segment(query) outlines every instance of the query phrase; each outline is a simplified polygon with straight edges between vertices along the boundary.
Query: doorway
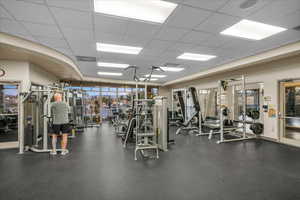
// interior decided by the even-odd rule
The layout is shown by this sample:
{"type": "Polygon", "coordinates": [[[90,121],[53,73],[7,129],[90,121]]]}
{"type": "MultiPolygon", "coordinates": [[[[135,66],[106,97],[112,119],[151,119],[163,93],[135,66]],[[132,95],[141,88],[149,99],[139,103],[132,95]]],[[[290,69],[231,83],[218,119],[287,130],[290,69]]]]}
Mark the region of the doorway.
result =
{"type": "Polygon", "coordinates": [[[19,89],[18,84],[12,83],[0,83],[0,149],[5,148],[11,148],[18,147],[18,117],[19,103],[18,99],[19,89]]]}
{"type": "Polygon", "coordinates": [[[291,81],[289,82],[281,82],[280,85],[280,117],[279,115],[280,123],[280,141],[287,144],[298,146],[300,146],[300,81],[291,81]]]}

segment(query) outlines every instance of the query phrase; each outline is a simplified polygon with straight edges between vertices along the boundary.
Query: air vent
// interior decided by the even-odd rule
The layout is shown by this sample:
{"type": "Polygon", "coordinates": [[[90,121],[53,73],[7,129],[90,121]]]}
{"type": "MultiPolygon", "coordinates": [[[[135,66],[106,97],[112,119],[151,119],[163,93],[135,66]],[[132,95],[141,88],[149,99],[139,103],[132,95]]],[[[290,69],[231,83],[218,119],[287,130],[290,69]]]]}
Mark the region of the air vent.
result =
{"type": "Polygon", "coordinates": [[[300,31],[300,25],[293,28],[293,29],[297,31],[300,31]]]}
{"type": "Polygon", "coordinates": [[[81,56],[76,56],[77,61],[86,62],[96,62],[96,57],[81,56]]]}
{"type": "Polygon", "coordinates": [[[248,0],[244,1],[244,2],[240,4],[240,8],[243,9],[247,9],[255,5],[258,1],[259,0],[248,0]]]}
{"type": "Polygon", "coordinates": [[[177,67],[181,64],[173,63],[166,63],[162,66],[171,67],[177,67]]]}

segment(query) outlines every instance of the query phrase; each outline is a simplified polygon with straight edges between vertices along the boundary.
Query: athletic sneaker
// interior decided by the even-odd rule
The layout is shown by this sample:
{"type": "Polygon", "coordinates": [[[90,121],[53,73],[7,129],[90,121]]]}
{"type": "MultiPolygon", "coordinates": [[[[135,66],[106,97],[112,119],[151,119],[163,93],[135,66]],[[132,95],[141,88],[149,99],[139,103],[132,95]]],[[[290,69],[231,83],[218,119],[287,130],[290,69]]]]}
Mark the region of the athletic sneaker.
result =
{"type": "Polygon", "coordinates": [[[66,150],[62,150],[61,155],[65,155],[69,153],[68,149],[64,149],[66,150]]]}
{"type": "Polygon", "coordinates": [[[50,155],[57,155],[57,151],[52,151],[54,150],[50,151],[50,155]]]}

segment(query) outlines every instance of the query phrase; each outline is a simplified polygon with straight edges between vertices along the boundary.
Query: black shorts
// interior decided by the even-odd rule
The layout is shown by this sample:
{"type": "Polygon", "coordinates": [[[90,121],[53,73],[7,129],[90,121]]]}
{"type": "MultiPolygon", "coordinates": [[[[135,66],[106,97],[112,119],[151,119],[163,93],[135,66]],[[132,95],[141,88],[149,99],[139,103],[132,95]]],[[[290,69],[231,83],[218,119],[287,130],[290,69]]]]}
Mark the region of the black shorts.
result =
{"type": "Polygon", "coordinates": [[[68,133],[70,132],[70,128],[69,124],[53,124],[52,127],[52,133],[55,134],[63,134],[68,133]]]}

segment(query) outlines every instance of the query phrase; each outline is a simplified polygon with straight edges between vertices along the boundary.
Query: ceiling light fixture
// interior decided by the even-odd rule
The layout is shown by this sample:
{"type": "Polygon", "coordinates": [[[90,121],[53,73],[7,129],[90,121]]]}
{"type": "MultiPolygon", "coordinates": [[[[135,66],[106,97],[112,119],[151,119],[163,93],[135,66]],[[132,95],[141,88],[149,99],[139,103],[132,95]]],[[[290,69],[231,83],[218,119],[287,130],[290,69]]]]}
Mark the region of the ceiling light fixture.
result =
{"type": "Polygon", "coordinates": [[[140,47],[129,46],[119,45],[103,43],[96,43],[96,45],[97,51],[108,52],[115,53],[132,54],[136,54],[136,55],[140,53],[140,51],[144,48],[140,47]]]}
{"type": "MultiPolygon", "coordinates": [[[[155,78],[151,78],[150,81],[157,81],[159,79],[155,78]]],[[[139,78],[140,81],[145,81],[147,79],[145,78],[139,78]]]]}
{"type": "Polygon", "coordinates": [[[158,23],[164,23],[168,17],[174,10],[177,6],[177,4],[165,1],[159,0],[130,0],[94,0],[94,12],[122,17],[140,20],[153,22],[158,23]]]}
{"type": "Polygon", "coordinates": [[[122,73],[108,72],[97,72],[98,75],[111,76],[122,76],[123,74],[122,73]]]}
{"type": "MultiPolygon", "coordinates": [[[[152,73],[151,78],[163,78],[167,76],[165,75],[157,75],[153,74],[152,73]]],[[[151,74],[147,74],[146,76],[145,74],[145,77],[149,77],[150,75],[151,74]]]]}
{"type": "Polygon", "coordinates": [[[174,67],[160,67],[161,69],[167,72],[180,72],[180,71],[184,70],[184,68],[174,67]]]}
{"type": "Polygon", "coordinates": [[[128,64],[114,63],[102,62],[97,62],[97,66],[102,67],[117,68],[126,68],[130,65],[128,64]]]}
{"type": "Polygon", "coordinates": [[[191,60],[202,61],[207,61],[211,59],[216,58],[216,56],[214,55],[199,54],[191,53],[183,53],[183,54],[177,57],[177,59],[191,60]]]}
{"type": "Polygon", "coordinates": [[[269,37],[273,35],[284,31],[288,29],[271,25],[270,25],[254,21],[244,19],[239,22],[228,28],[222,31],[221,34],[226,35],[234,36],[244,38],[255,40],[260,40],[269,37]]]}

